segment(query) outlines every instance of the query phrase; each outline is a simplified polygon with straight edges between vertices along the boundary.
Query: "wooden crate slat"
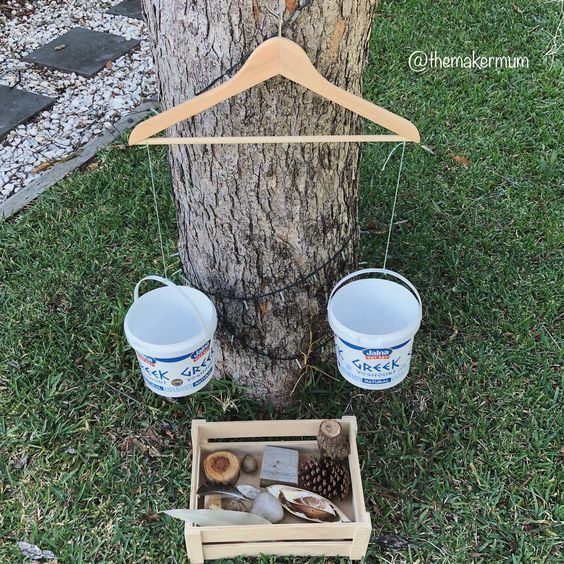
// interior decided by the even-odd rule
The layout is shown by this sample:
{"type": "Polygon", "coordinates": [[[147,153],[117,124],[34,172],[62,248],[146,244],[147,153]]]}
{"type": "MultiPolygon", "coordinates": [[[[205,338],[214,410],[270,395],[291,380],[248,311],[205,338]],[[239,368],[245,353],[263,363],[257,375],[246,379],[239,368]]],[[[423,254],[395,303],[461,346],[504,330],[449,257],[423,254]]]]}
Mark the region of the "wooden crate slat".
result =
{"type": "Polygon", "coordinates": [[[351,423],[349,427],[349,437],[350,453],[348,458],[351,478],[351,485],[353,492],[353,505],[355,521],[362,521],[366,512],[365,505],[360,467],[357,446],[357,433],[356,418],[345,417],[342,419],[351,423]]]}
{"type": "Polygon", "coordinates": [[[281,541],[277,542],[255,542],[231,544],[215,544],[203,545],[203,553],[206,560],[211,559],[228,558],[238,556],[258,556],[262,554],[270,554],[282,556],[290,556],[294,555],[305,556],[349,556],[350,552],[350,543],[346,543],[339,541],[314,541],[304,542],[281,541]]]}
{"type": "MultiPolygon", "coordinates": [[[[241,421],[219,422],[206,422],[200,429],[200,436],[206,440],[213,439],[277,437],[315,437],[322,420],[265,420],[263,421],[241,421]]],[[[345,426],[348,431],[348,421],[345,421],[345,426]]]]}
{"type": "Polygon", "coordinates": [[[194,477],[194,469],[198,469],[200,466],[201,449],[200,448],[201,443],[200,430],[203,424],[205,424],[205,420],[193,420],[191,427],[192,457],[192,476],[190,492],[190,507],[193,508],[197,507],[197,494],[196,494],[199,484],[198,473],[194,477]]]}
{"type": "Polygon", "coordinates": [[[204,557],[202,540],[201,535],[201,529],[191,526],[187,526],[185,530],[185,540],[188,556],[192,564],[200,564],[204,562],[204,557]]]}
{"type": "Polygon", "coordinates": [[[357,526],[351,547],[349,557],[353,560],[358,560],[362,559],[365,555],[368,547],[372,532],[370,524],[368,527],[357,526]]]}
{"type": "Polygon", "coordinates": [[[204,527],[200,528],[202,543],[241,542],[245,540],[264,541],[291,540],[345,540],[352,541],[358,528],[357,523],[334,523],[329,525],[313,523],[295,524],[257,525],[252,528],[252,536],[248,539],[244,539],[246,527],[231,527],[204,527]]]}
{"type": "Polygon", "coordinates": [[[248,450],[251,454],[263,449],[265,445],[280,446],[286,448],[293,448],[300,450],[308,451],[313,449],[317,449],[317,441],[313,440],[308,440],[304,441],[266,441],[224,442],[220,442],[206,443],[204,447],[206,451],[223,450],[223,449],[237,451],[241,451],[248,450]]]}

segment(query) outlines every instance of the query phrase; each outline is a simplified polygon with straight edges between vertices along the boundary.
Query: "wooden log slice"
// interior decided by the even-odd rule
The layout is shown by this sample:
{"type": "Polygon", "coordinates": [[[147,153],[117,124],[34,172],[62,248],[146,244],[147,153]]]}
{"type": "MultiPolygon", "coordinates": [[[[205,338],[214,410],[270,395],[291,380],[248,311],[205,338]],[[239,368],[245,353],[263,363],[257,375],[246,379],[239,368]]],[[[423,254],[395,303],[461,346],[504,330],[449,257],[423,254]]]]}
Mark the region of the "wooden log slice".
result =
{"type": "Polygon", "coordinates": [[[204,473],[208,481],[212,483],[217,483],[235,485],[238,479],[240,471],[240,464],[235,454],[229,451],[218,451],[209,454],[205,458],[203,464],[204,473]]]}

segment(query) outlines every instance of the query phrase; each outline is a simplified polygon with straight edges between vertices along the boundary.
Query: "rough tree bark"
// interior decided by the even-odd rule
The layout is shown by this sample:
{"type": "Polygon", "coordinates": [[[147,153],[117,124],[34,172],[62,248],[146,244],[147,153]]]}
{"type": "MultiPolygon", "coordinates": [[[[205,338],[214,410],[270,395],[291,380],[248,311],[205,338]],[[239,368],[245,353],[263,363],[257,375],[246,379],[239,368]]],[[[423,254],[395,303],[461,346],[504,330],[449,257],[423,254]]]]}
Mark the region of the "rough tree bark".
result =
{"type": "MultiPolygon", "coordinates": [[[[179,231],[178,245],[185,278],[214,299],[220,321],[217,352],[220,374],[237,379],[254,397],[281,405],[288,402],[305,361],[327,341],[326,304],[329,290],[339,277],[356,266],[358,256],[357,179],[360,152],[357,144],[307,144],[299,145],[170,146],[169,158],[179,231]]],[[[263,40],[277,33],[277,22],[267,11],[268,0],[144,0],[144,10],[153,46],[162,109],[166,109],[192,97],[238,63],[263,40]]],[[[284,79],[278,77],[177,126],[169,133],[176,136],[274,134],[359,133],[361,124],[355,115],[284,79]]],[[[285,21],[297,15],[282,34],[301,45],[324,77],[353,93],[361,93],[361,81],[376,0],[344,0],[336,3],[319,0],[286,0],[285,21]]]]}

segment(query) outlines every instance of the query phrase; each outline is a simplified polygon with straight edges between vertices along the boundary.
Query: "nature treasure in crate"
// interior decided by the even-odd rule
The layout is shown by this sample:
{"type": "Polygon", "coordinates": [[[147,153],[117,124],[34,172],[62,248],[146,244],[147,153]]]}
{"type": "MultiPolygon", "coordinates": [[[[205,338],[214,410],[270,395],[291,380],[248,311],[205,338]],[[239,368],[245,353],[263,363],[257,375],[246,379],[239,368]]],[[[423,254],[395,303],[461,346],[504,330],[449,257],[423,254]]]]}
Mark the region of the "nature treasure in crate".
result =
{"type": "Polygon", "coordinates": [[[322,423],[318,437],[318,443],[325,437],[321,458],[311,458],[299,467],[299,452],[294,449],[266,446],[263,453],[259,481],[261,489],[247,484],[237,484],[242,472],[251,475],[257,472],[259,464],[253,455],[245,455],[241,462],[236,454],[227,450],[214,451],[205,457],[202,466],[207,483],[198,489],[197,495],[204,499],[204,509],[188,510],[174,510],[167,512],[171,516],[186,520],[201,526],[234,524],[234,525],[278,523],[284,518],[284,511],[307,521],[322,523],[351,521],[331,499],[342,499],[348,495],[350,488],[350,475],[348,468],[338,462],[348,453],[348,443],[342,443],[340,424],[331,420],[322,423]],[[299,483],[301,488],[295,487],[299,483]]]}
{"type": "Polygon", "coordinates": [[[226,450],[220,450],[212,453],[206,456],[203,463],[203,468],[205,476],[209,483],[229,484],[233,485],[237,483],[241,469],[244,473],[251,474],[255,473],[258,467],[256,459],[251,455],[245,455],[241,464],[238,458],[233,452],[226,450]]]}
{"type": "MultiPolygon", "coordinates": [[[[247,512],[264,519],[271,523],[277,522],[283,519],[284,514],[281,503],[269,494],[251,486],[247,485],[234,486],[238,481],[241,471],[247,474],[254,474],[258,468],[258,463],[252,455],[246,455],[241,463],[236,455],[232,451],[223,450],[208,454],[203,461],[203,468],[208,484],[199,488],[198,495],[204,497],[204,510],[247,512]]],[[[242,515],[241,519],[246,522],[247,517],[242,515]]]]}
{"type": "Polygon", "coordinates": [[[326,458],[317,459],[312,457],[299,468],[299,484],[300,488],[316,493],[332,500],[342,500],[349,494],[351,482],[350,473],[347,467],[343,465],[326,458]]]}
{"type": "Polygon", "coordinates": [[[247,502],[252,501],[250,512],[227,510],[222,508],[189,510],[183,509],[164,511],[168,515],[202,526],[239,525],[271,524],[279,522],[283,519],[285,510],[297,517],[308,521],[320,523],[343,522],[350,522],[348,516],[333,503],[320,495],[294,487],[283,485],[273,485],[268,487],[266,491],[250,486],[241,485],[236,487],[218,485],[217,487],[209,486],[202,486],[198,491],[198,495],[203,496],[217,495],[247,502]]]}
{"type": "MultiPolygon", "coordinates": [[[[350,451],[347,437],[338,421],[334,420],[323,420],[318,431],[317,440],[321,456],[320,461],[314,458],[299,468],[299,452],[293,449],[270,446],[265,446],[260,472],[260,487],[266,487],[271,485],[282,484],[309,489],[325,497],[343,499],[348,494],[350,486],[350,475],[347,467],[339,462],[346,459],[350,451]]],[[[251,455],[246,455],[241,464],[237,455],[227,449],[209,453],[204,459],[203,464],[204,474],[208,482],[229,485],[237,484],[241,471],[252,474],[257,470],[258,465],[256,459],[251,455]]]]}
{"type": "Polygon", "coordinates": [[[206,479],[211,483],[215,483],[227,485],[233,485],[237,483],[240,473],[240,464],[238,458],[233,452],[225,450],[220,450],[212,453],[206,456],[203,462],[203,468],[206,479]]]}

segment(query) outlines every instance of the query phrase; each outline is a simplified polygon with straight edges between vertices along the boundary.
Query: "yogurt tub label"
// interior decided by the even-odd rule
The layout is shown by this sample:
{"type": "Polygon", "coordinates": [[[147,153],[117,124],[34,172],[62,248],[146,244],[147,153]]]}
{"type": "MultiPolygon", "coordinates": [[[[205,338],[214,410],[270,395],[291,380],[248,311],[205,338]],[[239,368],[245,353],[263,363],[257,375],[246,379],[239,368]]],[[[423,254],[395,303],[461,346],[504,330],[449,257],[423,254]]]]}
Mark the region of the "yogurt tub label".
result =
{"type": "Polygon", "coordinates": [[[365,389],[379,390],[394,386],[405,378],[409,370],[413,341],[412,339],[388,348],[365,348],[351,344],[335,335],[335,343],[337,354],[337,362],[340,373],[352,384],[365,389]]]}
{"type": "Polygon", "coordinates": [[[214,366],[214,357],[213,344],[210,340],[194,352],[175,358],[154,358],[137,352],[137,356],[143,377],[146,385],[157,394],[169,397],[182,396],[193,393],[208,383],[213,374],[214,366]]]}

